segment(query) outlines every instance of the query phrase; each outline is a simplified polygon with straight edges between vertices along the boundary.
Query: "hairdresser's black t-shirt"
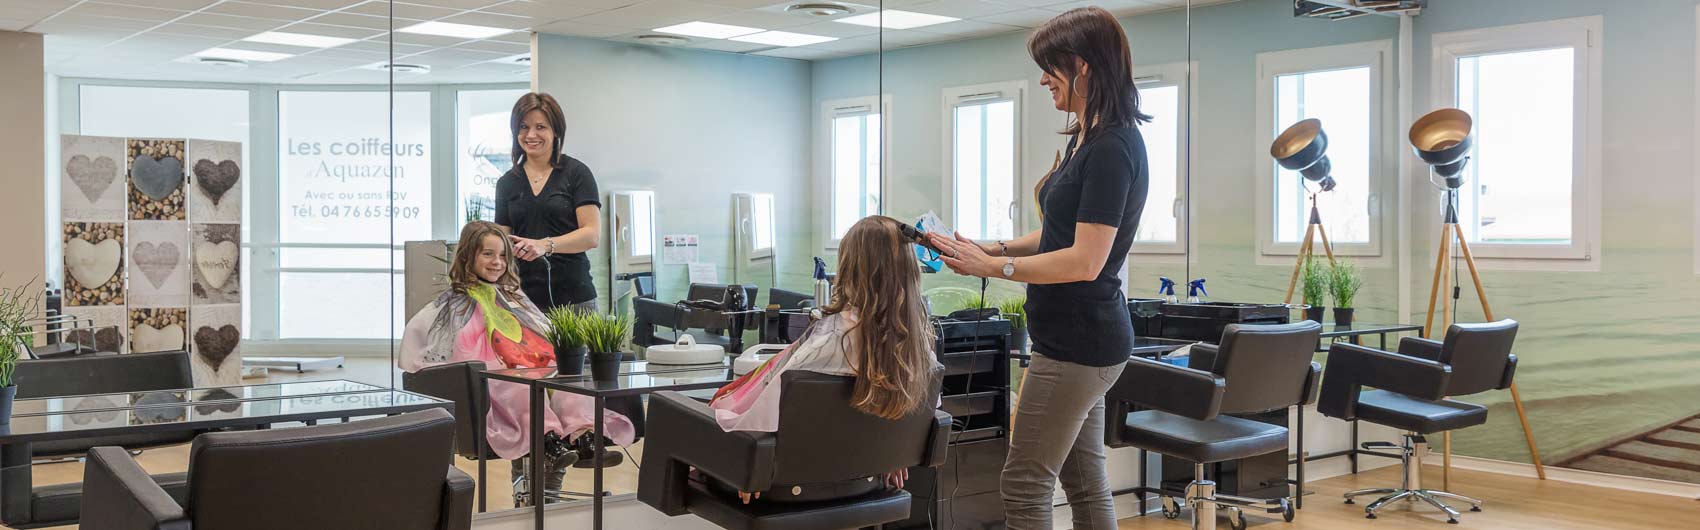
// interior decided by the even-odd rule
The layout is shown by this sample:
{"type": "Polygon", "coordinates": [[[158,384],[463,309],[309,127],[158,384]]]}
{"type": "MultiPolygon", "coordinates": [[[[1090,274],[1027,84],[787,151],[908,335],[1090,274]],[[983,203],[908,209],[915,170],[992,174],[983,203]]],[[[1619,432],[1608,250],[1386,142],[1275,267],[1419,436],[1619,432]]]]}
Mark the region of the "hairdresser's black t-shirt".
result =
{"type": "MultiPolygon", "coordinates": [[[[536,239],[565,235],[579,228],[576,211],[578,207],[588,205],[600,206],[598,186],[589,168],[577,159],[562,155],[565,163],[551,172],[540,193],[534,195],[522,165],[518,164],[499,179],[496,185],[494,223],[512,228],[513,235],[536,239]]],[[[531,301],[546,311],[554,305],[565,305],[595,300],[596,293],[590,274],[590,262],[585,253],[558,253],[531,261],[518,260],[517,272],[522,282],[522,288],[531,301]],[[544,259],[549,260],[549,268],[545,268],[544,259]]]]}
{"type": "Polygon", "coordinates": [[[1054,359],[1091,366],[1109,366],[1127,361],[1132,348],[1134,333],[1118,275],[1126,260],[1147,195],[1148,180],[1146,150],[1140,132],[1132,126],[1111,128],[1089,137],[1079,150],[1061,162],[1039,191],[1039,203],[1042,207],[1042,231],[1039,252],[1044,253],[1071,247],[1076,239],[1076,223],[1100,224],[1118,228],[1105,265],[1094,280],[1056,284],[1029,284],[1026,308],[1034,351],[1054,359]]]}

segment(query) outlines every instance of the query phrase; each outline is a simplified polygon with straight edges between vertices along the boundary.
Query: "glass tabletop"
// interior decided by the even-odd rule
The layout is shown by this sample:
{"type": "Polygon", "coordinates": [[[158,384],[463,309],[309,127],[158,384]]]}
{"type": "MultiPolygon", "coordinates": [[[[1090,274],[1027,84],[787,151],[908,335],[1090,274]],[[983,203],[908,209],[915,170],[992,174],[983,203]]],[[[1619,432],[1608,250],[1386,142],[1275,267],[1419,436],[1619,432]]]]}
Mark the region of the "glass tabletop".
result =
{"type": "Polygon", "coordinates": [[[1420,331],[1422,326],[1411,324],[1385,324],[1356,322],[1349,325],[1323,324],[1321,336],[1325,338],[1340,337],[1410,331],[1420,331]]]}
{"type": "Polygon", "coordinates": [[[381,387],[345,380],[278,383],[254,385],[167,390],[139,392],[19,399],[14,402],[12,417],[80,413],[88,413],[190,404],[215,403],[238,403],[244,401],[284,397],[305,397],[385,390],[381,387]]]}
{"type": "MultiPolygon", "coordinates": [[[[486,377],[515,382],[528,382],[547,380],[588,380],[592,377],[591,367],[587,364],[580,375],[559,375],[555,366],[528,368],[488,370],[483,372],[486,377]]],[[[732,358],[728,357],[717,363],[688,365],[676,365],[652,363],[647,361],[622,361],[620,368],[621,376],[651,373],[702,370],[727,370],[732,364],[732,358]]]]}
{"type": "Polygon", "coordinates": [[[404,391],[378,388],[374,390],[334,393],[260,396],[244,400],[189,401],[199,390],[144,392],[127,395],[98,395],[64,399],[61,403],[69,405],[66,409],[26,412],[20,408],[27,405],[34,408],[49,400],[20,400],[9,425],[0,426],[0,439],[7,441],[61,439],[136,432],[158,432],[245,425],[268,425],[273,423],[396,413],[441,406],[445,401],[404,391]],[[114,400],[123,396],[136,406],[124,407],[114,400]]]}
{"type": "Polygon", "coordinates": [[[644,394],[668,390],[680,391],[717,388],[726,384],[732,379],[733,373],[731,367],[697,367],[699,368],[642,373],[626,374],[611,380],[597,381],[589,378],[548,380],[541,383],[542,387],[561,390],[576,394],[609,397],[644,394]]]}

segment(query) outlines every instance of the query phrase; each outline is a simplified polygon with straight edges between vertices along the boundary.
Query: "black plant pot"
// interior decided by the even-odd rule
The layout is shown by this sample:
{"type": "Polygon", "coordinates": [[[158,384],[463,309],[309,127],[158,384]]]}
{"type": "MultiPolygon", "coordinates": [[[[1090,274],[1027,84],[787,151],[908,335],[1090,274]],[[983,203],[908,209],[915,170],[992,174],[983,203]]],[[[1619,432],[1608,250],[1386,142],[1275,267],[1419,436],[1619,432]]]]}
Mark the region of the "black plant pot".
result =
{"type": "Polygon", "coordinates": [[[1326,308],[1321,306],[1310,306],[1305,308],[1305,315],[1307,320],[1315,321],[1319,323],[1323,323],[1326,308]]]}
{"type": "Polygon", "coordinates": [[[608,381],[613,380],[618,376],[622,357],[622,352],[592,352],[588,354],[592,372],[593,379],[597,381],[608,381]]]}
{"type": "Polygon", "coordinates": [[[14,400],[17,388],[14,384],[0,389],[0,425],[9,425],[12,414],[14,400]]]}
{"type": "Polygon", "coordinates": [[[588,346],[578,346],[571,348],[556,348],[557,370],[560,375],[582,375],[588,350],[588,346]]]}
{"type": "Polygon", "coordinates": [[[1352,325],[1354,309],[1352,308],[1334,308],[1334,314],[1335,324],[1339,326],[1347,326],[1352,325]]]}

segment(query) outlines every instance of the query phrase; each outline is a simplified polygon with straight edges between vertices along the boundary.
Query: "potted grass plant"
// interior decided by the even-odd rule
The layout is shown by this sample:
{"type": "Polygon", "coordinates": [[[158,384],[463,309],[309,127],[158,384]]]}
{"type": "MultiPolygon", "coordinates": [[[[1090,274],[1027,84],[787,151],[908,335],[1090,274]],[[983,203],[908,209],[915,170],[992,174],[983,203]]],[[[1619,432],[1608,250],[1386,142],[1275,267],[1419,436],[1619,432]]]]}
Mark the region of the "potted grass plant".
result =
{"type": "Polygon", "coordinates": [[[1364,280],[1358,267],[1342,260],[1329,268],[1329,289],[1334,300],[1335,305],[1334,312],[1336,325],[1346,326],[1351,325],[1353,318],[1355,296],[1362,286],[1364,280]]]}
{"type": "Polygon", "coordinates": [[[582,374],[588,350],[585,319],[600,317],[565,306],[557,306],[546,315],[549,327],[546,331],[546,337],[551,343],[555,351],[558,373],[562,375],[577,375],[582,374]]]}
{"type": "Polygon", "coordinates": [[[1025,319],[1025,313],[1024,306],[1026,301],[1024,297],[1015,297],[1001,301],[999,305],[1000,314],[1011,323],[1011,339],[1009,347],[1012,353],[1025,353],[1028,343],[1027,323],[1025,319]]]}
{"type": "Polygon", "coordinates": [[[1308,320],[1322,322],[1326,311],[1324,297],[1330,285],[1329,270],[1313,256],[1309,256],[1305,260],[1301,270],[1301,291],[1306,304],[1305,315],[1308,320]]]}
{"type": "Polygon", "coordinates": [[[32,281],[17,287],[0,288],[0,425],[9,425],[14,399],[17,391],[13,377],[18,361],[25,355],[30,328],[27,324],[28,320],[39,316],[40,293],[31,290],[32,281]]]}
{"type": "Polygon", "coordinates": [[[593,379],[600,381],[613,380],[618,376],[620,362],[623,355],[622,350],[632,326],[630,319],[626,315],[614,316],[606,316],[598,314],[585,314],[580,323],[588,353],[593,379]]]}

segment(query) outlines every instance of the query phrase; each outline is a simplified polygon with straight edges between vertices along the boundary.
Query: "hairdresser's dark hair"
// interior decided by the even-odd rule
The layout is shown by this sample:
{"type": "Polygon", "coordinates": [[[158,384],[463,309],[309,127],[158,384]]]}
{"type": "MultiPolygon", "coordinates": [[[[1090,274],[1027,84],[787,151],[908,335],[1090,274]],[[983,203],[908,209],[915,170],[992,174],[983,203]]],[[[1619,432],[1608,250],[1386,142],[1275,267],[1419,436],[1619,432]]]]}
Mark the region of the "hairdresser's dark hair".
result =
{"type": "Polygon", "coordinates": [[[524,153],[519,141],[519,131],[525,116],[534,111],[541,111],[554,134],[555,139],[551,148],[550,167],[561,168],[566,164],[562,153],[562,137],[564,126],[564,114],[556,99],[547,93],[532,92],[521,96],[516,102],[512,110],[510,121],[510,127],[512,138],[512,161],[517,167],[523,163],[524,153]]]}
{"type": "Polygon", "coordinates": [[[1055,77],[1071,79],[1071,90],[1078,80],[1075,59],[1080,59],[1088,66],[1084,81],[1088,92],[1084,116],[1077,116],[1063,134],[1077,134],[1084,128],[1085,136],[1090,136],[1111,127],[1123,127],[1148,122],[1153,118],[1140,111],[1138,91],[1133,80],[1131,55],[1127,38],[1119,21],[1110,13],[1099,7],[1085,7],[1069,10],[1044,23],[1029,39],[1027,44],[1030,55],[1040,68],[1055,77]]]}

